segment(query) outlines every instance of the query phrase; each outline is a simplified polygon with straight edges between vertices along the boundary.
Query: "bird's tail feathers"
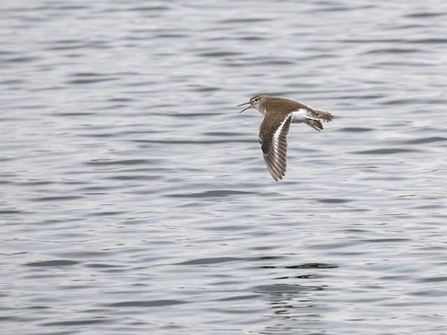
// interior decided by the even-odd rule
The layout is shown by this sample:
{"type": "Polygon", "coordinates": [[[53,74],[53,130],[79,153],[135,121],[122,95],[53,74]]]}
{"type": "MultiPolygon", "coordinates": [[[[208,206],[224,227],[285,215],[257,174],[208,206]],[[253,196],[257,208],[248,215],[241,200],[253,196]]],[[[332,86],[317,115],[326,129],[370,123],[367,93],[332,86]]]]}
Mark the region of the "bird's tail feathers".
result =
{"type": "Polygon", "coordinates": [[[330,113],[325,111],[317,110],[312,110],[311,113],[312,117],[321,121],[329,122],[330,121],[333,119],[333,115],[330,113]]]}
{"type": "Polygon", "coordinates": [[[332,120],[333,119],[333,115],[327,112],[319,110],[312,110],[308,115],[304,121],[307,125],[316,130],[319,131],[323,130],[323,126],[321,122],[322,121],[328,122],[332,120]]]}
{"type": "Polygon", "coordinates": [[[308,118],[303,122],[312,128],[318,131],[319,131],[323,130],[323,126],[321,122],[319,120],[315,119],[308,118]]]}

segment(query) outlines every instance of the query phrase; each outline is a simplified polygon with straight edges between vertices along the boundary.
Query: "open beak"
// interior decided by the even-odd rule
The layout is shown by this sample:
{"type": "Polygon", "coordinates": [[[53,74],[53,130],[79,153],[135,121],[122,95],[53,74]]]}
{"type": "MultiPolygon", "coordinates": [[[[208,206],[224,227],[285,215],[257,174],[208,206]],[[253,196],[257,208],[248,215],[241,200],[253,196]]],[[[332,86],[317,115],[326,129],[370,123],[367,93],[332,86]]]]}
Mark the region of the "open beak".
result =
{"type": "Polygon", "coordinates": [[[238,105],[238,107],[243,106],[249,104],[249,106],[245,108],[241,111],[238,113],[241,113],[248,109],[252,107],[250,103],[251,102],[248,102],[238,105]]]}

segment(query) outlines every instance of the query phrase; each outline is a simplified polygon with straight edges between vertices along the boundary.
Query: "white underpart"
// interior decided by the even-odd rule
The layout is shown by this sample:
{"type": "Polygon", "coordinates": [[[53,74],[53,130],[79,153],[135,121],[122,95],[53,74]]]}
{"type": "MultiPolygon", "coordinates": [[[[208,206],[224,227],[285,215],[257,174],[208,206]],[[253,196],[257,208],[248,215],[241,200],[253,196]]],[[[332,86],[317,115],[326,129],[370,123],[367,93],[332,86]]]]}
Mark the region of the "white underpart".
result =
{"type": "Polygon", "coordinates": [[[292,113],[293,117],[292,122],[295,123],[301,123],[308,119],[314,119],[306,108],[302,108],[297,111],[293,112],[292,113]]]}

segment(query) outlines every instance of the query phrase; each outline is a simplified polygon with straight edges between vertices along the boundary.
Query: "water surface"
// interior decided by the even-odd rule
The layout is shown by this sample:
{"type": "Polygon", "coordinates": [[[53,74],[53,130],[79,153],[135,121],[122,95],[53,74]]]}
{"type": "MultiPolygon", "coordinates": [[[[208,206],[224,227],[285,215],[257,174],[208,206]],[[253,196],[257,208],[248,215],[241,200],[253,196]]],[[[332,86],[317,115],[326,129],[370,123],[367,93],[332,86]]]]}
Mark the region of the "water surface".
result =
{"type": "Polygon", "coordinates": [[[441,1],[409,2],[241,1],[101,1],[3,1],[0,7],[0,96],[0,138],[1,320],[5,333],[26,334],[447,334],[446,305],[447,286],[446,235],[446,123],[447,5],[441,1]],[[259,92],[295,99],[336,115],[320,134],[302,125],[292,125],[289,136],[288,169],[284,181],[274,182],[264,165],[256,134],[262,117],[255,109],[239,115],[237,106],[259,92]]]}

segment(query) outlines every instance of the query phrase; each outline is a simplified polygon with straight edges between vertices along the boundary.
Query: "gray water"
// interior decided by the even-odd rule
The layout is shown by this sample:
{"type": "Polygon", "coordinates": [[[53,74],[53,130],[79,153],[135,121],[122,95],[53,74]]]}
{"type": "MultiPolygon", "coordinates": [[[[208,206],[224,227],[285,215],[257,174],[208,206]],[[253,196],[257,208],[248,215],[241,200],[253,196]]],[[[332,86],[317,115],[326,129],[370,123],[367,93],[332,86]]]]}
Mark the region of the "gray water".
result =
{"type": "Polygon", "coordinates": [[[415,1],[141,1],[1,1],[0,6],[0,182],[0,315],[2,334],[394,334],[447,334],[447,135],[447,2],[439,0],[415,1]],[[238,105],[259,92],[290,98],[333,113],[336,118],[319,133],[303,125],[293,125],[289,135],[288,168],[284,181],[275,182],[266,170],[256,134],[263,116],[253,109],[239,115],[238,105]]]}

